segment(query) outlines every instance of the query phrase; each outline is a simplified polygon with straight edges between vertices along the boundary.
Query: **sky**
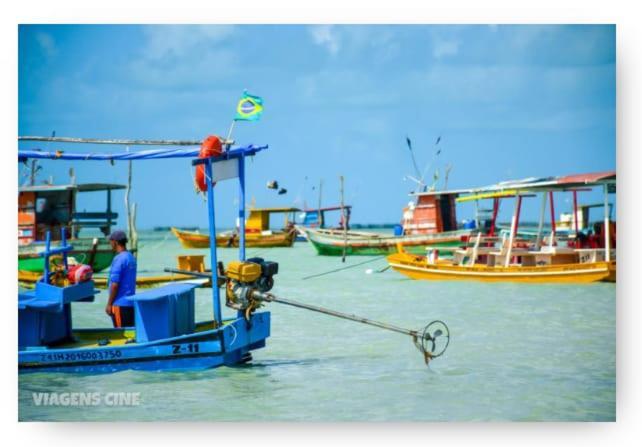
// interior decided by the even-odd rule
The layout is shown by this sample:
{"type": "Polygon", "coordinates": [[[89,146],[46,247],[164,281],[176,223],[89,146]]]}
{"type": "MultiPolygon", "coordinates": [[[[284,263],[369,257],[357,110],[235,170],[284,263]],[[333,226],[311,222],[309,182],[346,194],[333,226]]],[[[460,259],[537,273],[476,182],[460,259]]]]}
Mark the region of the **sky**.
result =
{"type": "MultiPolygon", "coordinates": [[[[339,26],[249,25],[145,25],[20,25],[19,32],[18,134],[97,138],[202,139],[212,134],[226,136],[243,90],[264,98],[264,114],[259,122],[237,122],[232,138],[239,144],[270,145],[247,164],[247,201],[258,206],[317,206],[319,183],[323,180],[323,204],[328,206],[340,203],[339,176],[345,176],[345,201],[353,206],[353,223],[397,223],[415,185],[408,175],[416,176],[405,138],[410,137],[418,166],[430,186],[438,170],[437,189],[444,188],[446,167],[450,167],[447,189],[478,187],[512,179],[614,170],[616,161],[616,82],[615,25],[456,25],[339,26]],[[283,196],[265,187],[273,179],[289,191],[283,196]]],[[[138,204],[138,227],[208,225],[204,199],[195,193],[189,159],[136,162],[131,200],[138,204]]],[[[127,182],[127,163],[44,161],[40,182],[52,176],[55,183],[68,183],[70,166],[75,170],[78,182],[127,182]]],[[[234,226],[239,186],[230,179],[216,185],[217,224],[222,227],[234,226]]],[[[18,147],[73,151],[125,151],[124,147],[21,142],[18,147]]],[[[539,200],[525,200],[522,220],[537,220],[539,200]]],[[[79,201],[79,209],[104,208],[104,199],[89,195],[79,201]]],[[[571,193],[556,197],[556,212],[571,211],[571,193]]],[[[600,202],[601,194],[580,192],[579,203],[600,202]]],[[[122,191],[113,193],[116,211],[125,216],[122,191]]],[[[458,220],[472,218],[472,204],[458,207],[458,220]]],[[[499,218],[508,221],[513,205],[503,207],[499,218]]]]}

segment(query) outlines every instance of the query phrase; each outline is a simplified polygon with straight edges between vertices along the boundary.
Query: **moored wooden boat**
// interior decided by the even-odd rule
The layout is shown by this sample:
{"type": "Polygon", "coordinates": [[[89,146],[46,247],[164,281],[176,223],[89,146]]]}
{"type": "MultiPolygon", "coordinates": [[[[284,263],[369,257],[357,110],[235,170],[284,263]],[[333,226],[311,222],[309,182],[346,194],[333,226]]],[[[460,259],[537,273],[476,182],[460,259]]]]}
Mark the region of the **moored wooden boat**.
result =
{"type": "Polygon", "coordinates": [[[403,210],[402,225],[396,225],[394,236],[368,232],[349,231],[342,229],[309,228],[297,226],[298,233],[304,233],[319,255],[337,256],[350,255],[383,255],[395,252],[397,245],[402,244],[407,251],[415,253],[424,253],[426,247],[457,247],[462,241],[475,232],[474,228],[458,229],[454,201],[461,191],[429,191],[415,194],[417,199],[403,210]]]}
{"type": "Polygon", "coordinates": [[[460,265],[447,260],[442,260],[430,265],[426,256],[419,256],[406,253],[395,253],[387,257],[390,266],[395,270],[412,279],[427,280],[475,280],[487,282],[555,283],[586,283],[602,281],[607,282],[615,282],[615,261],[601,261],[597,262],[526,266],[520,265],[511,265],[506,268],[502,265],[494,266],[478,263],[471,265],[460,265]]]}
{"type": "MultiPolygon", "coordinates": [[[[246,246],[255,248],[288,247],[292,246],[296,236],[296,232],[293,229],[288,231],[272,231],[268,230],[260,233],[246,233],[245,240],[246,246]]],[[[216,242],[218,247],[239,247],[240,239],[239,234],[234,232],[230,232],[228,233],[220,233],[217,235],[216,242]]]]}
{"type": "Polygon", "coordinates": [[[304,228],[323,229],[343,229],[345,219],[345,226],[346,230],[350,230],[350,218],[352,207],[351,205],[346,205],[342,206],[334,206],[304,209],[299,215],[299,223],[297,223],[297,235],[295,240],[301,242],[307,241],[307,235],[303,229],[304,228]],[[337,211],[341,212],[339,221],[335,227],[330,226],[326,217],[328,213],[337,211]]]}
{"type": "Polygon", "coordinates": [[[509,233],[501,239],[477,235],[474,245],[455,249],[451,260],[438,259],[436,250],[427,255],[418,256],[400,251],[386,258],[393,269],[413,279],[440,280],[459,280],[504,281],[534,283],[584,283],[601,281],[612,282],[616,281],[615,233],[608,230],[615,222],[610,222],[608,196],[609,192],[614,192],[616,175],[614,171],[558,177],[505,182],[478,190],[457,201],[494,199],[492,228],[497,214],[499,198],[515,197],[515,208],[509,233]],[[561,239],[557,238],[554,219],[553,192],[572,192],[575,198],[577,191],[596,186],[602,187],[604,192],[604,221],[594,224],[595,233],[581,233],[576,219],[574,239],[565,238],[567,244],[563,247],[561,239]],[[541,192],[542,200],[538,229],[532,241],[517,240],[518,229],[522,198],[532,196],[541,192]],[[551,202],[552,230],[547,242],[543,236],[543,226],[547,200],[551,202]]]}
{"type": "MultiPolygon", "coordinates": [[[[43,258],[40,254],[43,248],[37,244],[31,244],[30,246],[24,247],[19,247],[18,262],[18,270],[42,274],[44,267],[43,258]]],[[[93,255],[92,269],[96,272],[103,271],[109,267],[114,256],[112,248],[105,241],[99,243],[98,247],[93,255]]],[[[92,239],[88,238],[74,239],[72,242],[74,249],[70,252],[70,256],[77,260],[80,263],[88,263],[92,256],[92,239]]]]}
{"type": "Polygon", "coordinates": [[[181,230],[177,228],[173,227],[171,229],[172,233],[176,236],[182,246],[189,249],[194,248],[209,248],[209,244],[210,240],[208,234],[203,234],[197,231],[193,231],[181,230]]]}
{"type": "MultiPolygon", "coordinates": [[[[265,248],[272,247],[288,247],[292,246],[295,236],[295,231],[266,231],[259,233],[252,233],[246,232],[245,242],[247,247],[261,247],[265,248]]],[[[172,227],[172,231],[184,248],[208,248],[210,240],[208,235],[200,233],[181,230],[172,227]]],[[[217,247],[228,248],[239,248],[240,238],[238,232],[223,232],[216,235],[216,243],[217,247]]]]}
{"type": "Polygon", "coordinates": [[[462,244],[462,239],[470,236],[473,230],[459,230],[440,233],[407,235],[403,236],[388,236],[375,233],[349,231],[345,233],[341,230],[301,228],[307,235],[309,241],[320,255],[335,256],[341,256],[345,250],[346,255],[381,255],[395,252],[399,244],[403,245],[405,250],[415,253],[424,253],[427,247],[454,247],[462,244]]]}
{"type": "MultiPolygon", "coordinates": [[[[245,227],[245,246],[250,247],[259,247],[263,248],[278,247],[292,247],[296,236],[296,231],[288,217],[298,211],[298,208],[251,208],[245,227]],[[274,214],[285,214],[284,228],[280,230],[270,230],[270,216],[274,214]]],[[[191,231],[182,230],[172,227],[172,231],[184,248],[209,248],[209,235],[191,231]]],[[[238,248],[240,243],[240,236],[239,231],[229,231],[216,234],[216,247],[231,247],[238,248]]]]}
{"type": "Polygon", "coordinates": [[[97,272],[106,269],[111,264],[114,254],[106,238],[98,238],[96,246],[92,237],[80,237],[83,228],[98,228],[106,237],[110,233],[111,227],[119,215],[111,210],[111,191],[125,189],[126,185],[112,184],[87,183],[85,184],[53,185],[41,185],[23,186],[19,188],[18,207],[18,241],[19,245],[18,256],[18,270],[42,273],[44,271],[43,258],[40,254],[44,248],[44,236],[47,231],[51,233],[51,244],[54,248],[60,244],[60,236],[63,228],[72,237],[68,240],[73,247],[69,254],[81,263],[91,263],[92,269],[97,272]],[[76,202],[78,194],[105,192],[107,205],[105,212],[77,212],[76,202]]]}

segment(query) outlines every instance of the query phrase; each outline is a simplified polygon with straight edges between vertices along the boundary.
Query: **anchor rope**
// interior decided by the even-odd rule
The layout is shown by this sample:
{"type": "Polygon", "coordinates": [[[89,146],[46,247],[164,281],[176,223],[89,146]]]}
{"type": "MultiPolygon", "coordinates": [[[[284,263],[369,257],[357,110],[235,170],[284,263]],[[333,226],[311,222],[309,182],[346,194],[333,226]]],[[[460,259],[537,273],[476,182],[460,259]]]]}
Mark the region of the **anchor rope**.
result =
{"type": "Polygon", "coordinates": [[[382,256],[379,256],[375,258],[364,261],[359,263],[344,267],[328,271],[321,273],[308,276],[301,278],[304,280],[313,278],[326,275],[331,273],[335,273],[340,271],[345,270],[362,265],[379,260],[380,260],[386,257],[386,255],[382,256]]]}

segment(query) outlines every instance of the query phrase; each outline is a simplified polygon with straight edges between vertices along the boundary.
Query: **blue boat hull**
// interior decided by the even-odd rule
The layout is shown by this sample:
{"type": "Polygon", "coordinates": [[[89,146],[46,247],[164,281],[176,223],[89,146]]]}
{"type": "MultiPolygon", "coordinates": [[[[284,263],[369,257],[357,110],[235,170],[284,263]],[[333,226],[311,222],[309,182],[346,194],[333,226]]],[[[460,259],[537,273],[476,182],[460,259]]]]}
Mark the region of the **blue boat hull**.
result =
{"type": "MultiPolygon", "coordinates": [[[[245,362],[250,351],[264,347],[266,338],[270,336],[270,312],[263,312],[252,315],[249,325],[242,317],[227,322],[221,328],[205,330],[170,338],[144,343],[133,343],[110,346],[29,348],[19,351],[19,372],[60,372],[83,373],[108,373],[126,370],[166,371],[171,370],[194,370],[236,365],[245,362]]],[[[85,331],[89,334],[92,329],[75,331],[80,334],[85,331]]]]}

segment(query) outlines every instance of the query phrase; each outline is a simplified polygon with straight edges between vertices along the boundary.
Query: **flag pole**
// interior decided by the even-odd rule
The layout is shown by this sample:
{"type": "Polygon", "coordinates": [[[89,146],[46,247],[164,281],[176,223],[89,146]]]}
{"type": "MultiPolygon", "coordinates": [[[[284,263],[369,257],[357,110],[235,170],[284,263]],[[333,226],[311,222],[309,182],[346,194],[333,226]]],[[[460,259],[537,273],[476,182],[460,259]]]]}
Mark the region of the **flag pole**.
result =
{"type": "Polygon", "coordinates": [[[233,119],[225,141],[227,148],[226,148],[228,151],[231,145],[231,139],[232,133],[234,129],[236,120],[234,119],[233,119]]]}

